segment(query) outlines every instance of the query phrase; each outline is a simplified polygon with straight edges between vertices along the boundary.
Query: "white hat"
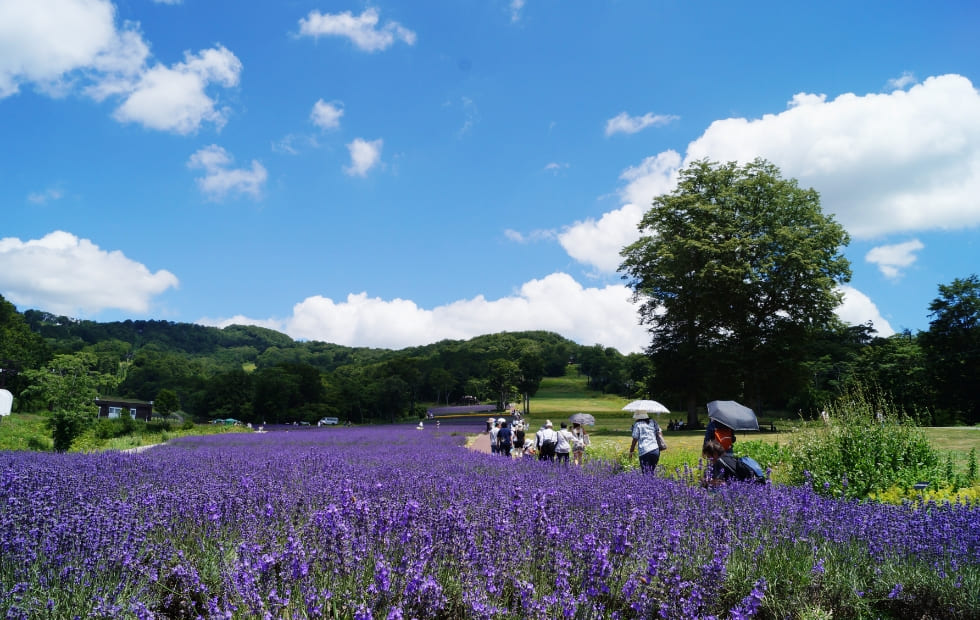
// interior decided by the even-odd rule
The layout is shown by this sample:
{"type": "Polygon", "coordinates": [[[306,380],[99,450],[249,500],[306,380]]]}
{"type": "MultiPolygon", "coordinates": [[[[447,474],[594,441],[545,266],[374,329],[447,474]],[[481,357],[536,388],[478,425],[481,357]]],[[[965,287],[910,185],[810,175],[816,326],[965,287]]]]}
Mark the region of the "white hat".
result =
{"type": "Polygon", "coordinates": [[[641,412],[635,412],[632,417],[635,420],[642,420],[649,419],[649,414],[645,412],[639,411],[641,412]]]}
{"type": "Polygon", "coordinates": [[[506,421],[506,419],[501,417],[497,419],[497,423],[505,423],[506,421]]]}
{"type": "Polygon", "coordinates": [[[552,428],[553,426],[553,425],[551,420],[547,420],[544,426],[547,428],[552,428]]]}

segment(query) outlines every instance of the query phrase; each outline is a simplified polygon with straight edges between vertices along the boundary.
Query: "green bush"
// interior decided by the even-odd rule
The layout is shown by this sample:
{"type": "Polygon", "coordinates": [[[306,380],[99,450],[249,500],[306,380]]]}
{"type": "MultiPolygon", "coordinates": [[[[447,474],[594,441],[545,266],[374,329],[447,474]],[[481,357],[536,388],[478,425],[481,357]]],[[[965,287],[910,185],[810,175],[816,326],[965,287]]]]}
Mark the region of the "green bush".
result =
{"type": "Polygon", "coordinates": [[[792,443],[789,449],[788,460],[791,466],[790,481],[796,484],[811,482],[817,490],[830,495],[852,498],[863,498],[894,486],[908,488],[919,482],[928,482],[936,486],[948,484],[953,473],[945,465],[911,417],[896,408],[885,398],[856,389],[826,408],[828,419],[826,424],[792,443]]]}
{"type": "Polygon", "coordinates": [[[83,412],[59,409],[52,412],[48,420],[48,426],[52,433],[52,439],[53,449],[58,452],[66,452],[71,448],[73,441],[83,433],[89,425],[90,421],[89,417],[83,412]]]}

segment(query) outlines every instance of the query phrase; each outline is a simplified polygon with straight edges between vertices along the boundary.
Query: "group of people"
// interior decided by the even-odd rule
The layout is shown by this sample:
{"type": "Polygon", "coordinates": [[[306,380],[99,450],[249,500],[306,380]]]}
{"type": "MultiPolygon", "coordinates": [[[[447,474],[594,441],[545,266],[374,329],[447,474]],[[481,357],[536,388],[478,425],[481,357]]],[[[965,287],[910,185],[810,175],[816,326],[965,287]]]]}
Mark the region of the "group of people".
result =
{"type": "Polygon", "coordinates": [[[518,421],[511,425],[503,418],[488,420],[491,449],[492,454],[516,458],[535,457],[539,460],[557,462],[561,464],[569,464],[582,465],[586,448],[591,442],[588,434],[583,425],[574,422],[570,429],[568,423],[561,421],[559,430],[555,430],[551,420],[547,420],[531,439],[527,434],[527,428],[523,421],[518,421]]]}
{"type": "MultiPolygon", "coordinates": [[[[527,426],[522,420],[511,424],[504,418],[495,419],[490,418],[487,422],[492,454],[515,458],[532,458],[566,464],[582,465],[586,448],[592,442],[585,428],[582,424],[561,422],[559,429],[555,429],[551,420],[547,420],[531,438],[527,433],[527,426]]],[[[735,475],[733,464],[735,460],[732,450],[736,437],[732,429],[712,419],[706,429],[702,451],[702,455],[709,464],[704,483],[706,487],[716,486],[735,475]]],[[[645,474],[654,474],[661,454],[667,447],[660,425],[645,412],[638,412],[633,415],[634,422],[631,431],[632,440],[629,451],[630,460],[637,454],[641,471],[645,474]]]]}

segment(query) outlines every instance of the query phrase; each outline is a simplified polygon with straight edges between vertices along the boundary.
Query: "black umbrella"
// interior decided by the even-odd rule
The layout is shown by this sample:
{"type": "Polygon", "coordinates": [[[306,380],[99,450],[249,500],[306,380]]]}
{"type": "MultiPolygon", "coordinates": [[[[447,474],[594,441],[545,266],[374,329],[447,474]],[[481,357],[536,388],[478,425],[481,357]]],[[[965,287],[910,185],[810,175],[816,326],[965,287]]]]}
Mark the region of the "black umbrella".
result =
{"type": "Polygon", "coordinates": [[[707,404],[709,418],[718,422],[736,431],[749,430],[759,430],[758,420],[754,412],[749,408],[734,401],[712,401],[707,404]]]}
{"type": "Polygon", "coordinates": [[[569,417],[569,422],[573,424],[577,423],[583,425],[595,425],[595,418],[590,414],[580,412],[573,414],[569,417]]]}

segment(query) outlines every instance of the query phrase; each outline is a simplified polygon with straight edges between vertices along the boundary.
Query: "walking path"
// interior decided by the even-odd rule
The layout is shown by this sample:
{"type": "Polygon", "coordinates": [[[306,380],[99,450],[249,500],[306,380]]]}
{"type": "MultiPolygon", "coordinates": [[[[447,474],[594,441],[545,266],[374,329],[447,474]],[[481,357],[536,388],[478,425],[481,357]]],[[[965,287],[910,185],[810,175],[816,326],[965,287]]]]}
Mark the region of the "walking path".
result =
{"type": "Polygon", "coordinates": [[[473,440],[468,443],[467,447],[470,449],[488,454],[491,454],[489,433],[483,432],[476,436],[473,440]]]}

